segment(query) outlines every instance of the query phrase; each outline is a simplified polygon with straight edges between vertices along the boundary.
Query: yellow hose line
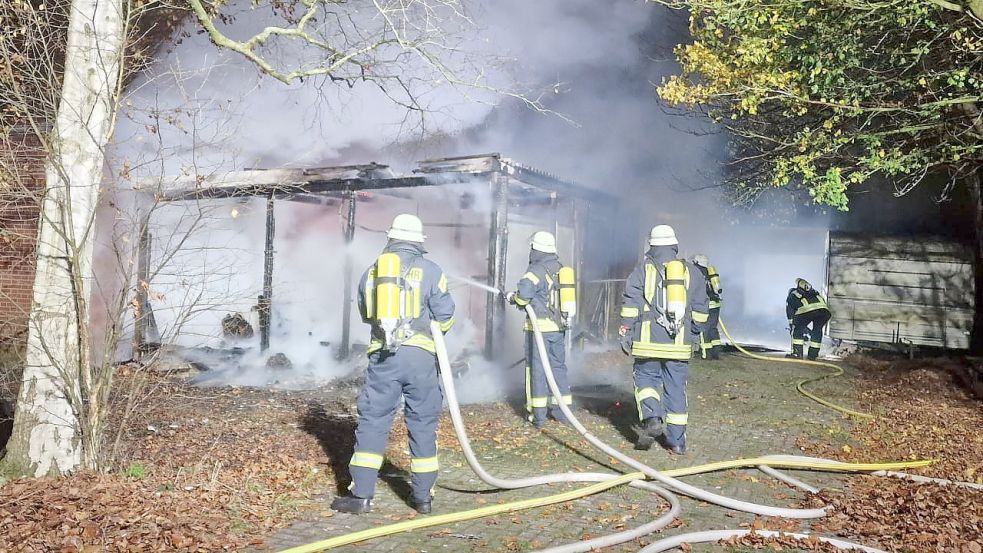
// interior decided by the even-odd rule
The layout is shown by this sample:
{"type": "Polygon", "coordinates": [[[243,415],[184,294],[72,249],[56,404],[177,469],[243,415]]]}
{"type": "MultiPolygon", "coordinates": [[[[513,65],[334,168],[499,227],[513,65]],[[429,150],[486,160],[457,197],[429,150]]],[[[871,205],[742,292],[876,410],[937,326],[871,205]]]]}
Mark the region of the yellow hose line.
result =
{"type": "MultiPolygon", "coordinates": [[[[642,480],[646,478],[642,472],[632,472],[617,478],[559,494],[470,510],[411,520],[374,528],[284,550],[278,553],[312,553],[416,529],[447,524],[569,501],[604,491],[635,480],[642,480]]],[[[753,467],[764,465],[775,468],[816,470],[834,472],[868,472],[922,467],[932,464],[934,460],[925,460],[879,463],[812,462],[808,461],[780,460],[763,457],[716,462],[671,470],[659,471],[668,476],[678,477],[737,468],[753,467]]]]}
{"type": "Polygon", "coordinates": [[[661,471],[664,475],[675,477],[706,473],[737,468],[755,467],[762,465],[774,468],[813,470],[836,472],[870,472],[882,470],[895,470],[925,467],[935,462],[930,459],[926,460],[904,461],[880,463],[851,463],[831,461],[816,461],[778,460],[766,457],[756,457],[758,458],[738,459],[718,462],[676,469],[661,471]]]}
{"type": "Polygon", "coordinates": [[[732,345],[742,353],[754,359],[825,367],[833,369],[834,372],[816,377],[803,380],[796,384],[796,390],[803,395],[827,407],[851,416],[869,420],[874,420],[874,415],[849,409],[819,397],[805,389],[803,385],[842,375],[845,371],[840,367],[831,363],[809,360],[786,358],[777,358],[758,355],[747,350],[738,344],[730,335],[722,319],[718,322],[721,329],[732,345]]]}
{"type": "Polygon", "coordinates": [[[616,478],[574,490],[558,494],[497,505],[493,505],[476,509],[410,520],[393,524],[377,527],[284,550],[279,553],[313,553],[375,538],[416,529],[453,523],[478,518],[565,502],[601,492],[635,480],[645,480],[645,475],[640,472],[632,472],[616,478]]]}

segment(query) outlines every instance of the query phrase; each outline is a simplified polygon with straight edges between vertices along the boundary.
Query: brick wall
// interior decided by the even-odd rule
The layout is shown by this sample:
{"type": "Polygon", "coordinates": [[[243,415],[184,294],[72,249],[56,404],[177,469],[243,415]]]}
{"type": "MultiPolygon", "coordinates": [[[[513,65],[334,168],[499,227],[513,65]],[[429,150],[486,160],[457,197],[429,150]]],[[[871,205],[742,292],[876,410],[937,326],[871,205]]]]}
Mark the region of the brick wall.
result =
{"type": "Polygon", "coordinates": [[[33,135],[20,133],[0,137],[0,343],[22,340],[26,332],[34,275],[34,253],[37,230],[39,195],[44,183],[44,158],[37,140],[33,135]]]}

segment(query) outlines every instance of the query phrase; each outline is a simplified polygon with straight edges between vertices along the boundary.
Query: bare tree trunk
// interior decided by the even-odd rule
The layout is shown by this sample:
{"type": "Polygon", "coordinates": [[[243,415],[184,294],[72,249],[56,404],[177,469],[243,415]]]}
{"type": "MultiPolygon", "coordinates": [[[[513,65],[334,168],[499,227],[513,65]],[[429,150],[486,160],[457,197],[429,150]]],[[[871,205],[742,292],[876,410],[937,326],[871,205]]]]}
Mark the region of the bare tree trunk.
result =
{"type": "Polygon", "coordinates": [[[93,377],[89,358],[88,305],[91,287],[94,221],[100,183],[103,175],[105,147],[112,132],[124,34],[124,0],[72,0],[63,86],[53,131],[47,142],[49,157],[46,169],[46,185],[37,244],[37,263],[24,374],[15,413],[14,428],[5,462],[33,476],[67,473],[82,465],[94,469],[98,462],[98,430],[102,425],[102,399],[109,383],[93,377]]]}
{"type": "Polygon", "coordinates": [[[980,169],[976,169],[968,180],[970,195],[973,206],[975,235],[974,240],[975,276],[975,302],[974,325],[971,337],[971,351],[975,354],[983,353],[983,194],[981,194],[981,174],[980,169]]]}

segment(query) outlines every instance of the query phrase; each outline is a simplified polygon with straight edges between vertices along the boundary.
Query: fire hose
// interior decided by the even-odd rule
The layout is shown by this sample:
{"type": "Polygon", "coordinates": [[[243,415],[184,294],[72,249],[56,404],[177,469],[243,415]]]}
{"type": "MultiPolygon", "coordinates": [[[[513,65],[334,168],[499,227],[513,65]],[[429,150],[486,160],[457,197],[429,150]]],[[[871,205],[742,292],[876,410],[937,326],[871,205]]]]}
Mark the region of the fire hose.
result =
{"type": "MultiPolygon", "coordinates": [[[[815,489],[769,467],[796,468],[829,471],[882,471],[928,465],[931,461],[921,461],[883,464],[851,464],[834,461],[786,456],[775,456],[721,462],[669,471],[660,472],[615,450],[589,433],[563,402],[545,354],[545,347],[534,313],[527,307],[534,329],[537,347],[542,358],[548,384],[561,409],[577,430],[596,447],[640,471],[622,475],[599,473],[565,473],[520,479],[503,479],[492,476],[483,469],[471,449],[456,398],[446,350],[439,327],[433,328],[441,377],[457,436],[470,466],[482,480],[492,486],[509,489],[559,482],[601,482],[580,489],[544,497],[402,522],[341,536],[286,550],[290,553],[313,552],[415,529],[434,526],[557,503],[591,495],[626,483],[658,494],[670,503],[670,510],[656,520],[631,530],[546,550],[555,553],[580,552],[625,542],[654,532],[666,526],[678,515],[680,508],[678,500],[664,488],[642,480],[646,475],[684,494],[746,512],[796,518],[811,518],[825,516],[826,509],[787,509],[754,504],[723,497],[678,481],[674,477],[739,467],[757,466],[786,482],[810,491],[815,489]]],[[[880,551],[840,540],[835,541],[863,551],[880,551]]],[[[690,544],[699,541],[696,537],[687,540],[690,544]]],[[[663,543],[658,541],[649,548],[663,543]]]]}
{"type": "Polygon", "coordinates": [[[849,409],[819,397],[805,389],[805,385],[821,381],[830,378],[841,376],[844,372],[843,368],[831,363],[819,361],[789,358],[778,358],[759,355],[749,351],[736,342],[729,333],[722,319],[719,322],[721,329],[732,345],[743,354],[754,359],[823,367],[832,369],[833,372],[799,381],[796,385],[796,389],[799,393],[812,400],[834,410],[847,415],[867,420],[874,420],[874,415],[849,409]]]}

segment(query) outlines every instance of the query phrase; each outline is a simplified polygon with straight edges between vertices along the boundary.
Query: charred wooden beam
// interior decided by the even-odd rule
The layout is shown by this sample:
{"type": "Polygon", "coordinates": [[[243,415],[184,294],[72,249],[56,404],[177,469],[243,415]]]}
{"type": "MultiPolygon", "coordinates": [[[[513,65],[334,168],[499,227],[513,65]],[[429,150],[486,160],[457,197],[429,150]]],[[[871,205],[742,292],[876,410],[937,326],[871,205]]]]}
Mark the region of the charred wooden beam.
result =
{"type": "Polygon", "coordinates": [[[264,258],[263,292],[259,299],[260,349],[265,352],[269,348],[270,342],[272,306],[272,282],[274,259],[275,213],[275,197],[271,195],[267,198],[266,213],[266,224],[264,258]]]}
{"type": "MultiPolygon", "coordinates": [[[[509,177],[495,172],[490,180],[493,206],[490,222],[488,269],[488,283],[500,291],[505,289],[507,249],[508,237],[509,177]]],[[[485,356],[490,359],[495,358],[496,350],[504,335],[505,301],[501,294],[488,292],[486,306],[486,323],[485,356]]]]}
{"type": "Polygon", "coordinates": [[[354,286],[353,263],[351,247],[355,235],[356,191],[350,191],[348,195],[348,210],[344,235],[346,246],[344,262],[344,295],[342,311],[342,334],[341,343],[337,353],[338,359],[347,359],[350,354],[350,337],[351,315],[354,286]]]}

